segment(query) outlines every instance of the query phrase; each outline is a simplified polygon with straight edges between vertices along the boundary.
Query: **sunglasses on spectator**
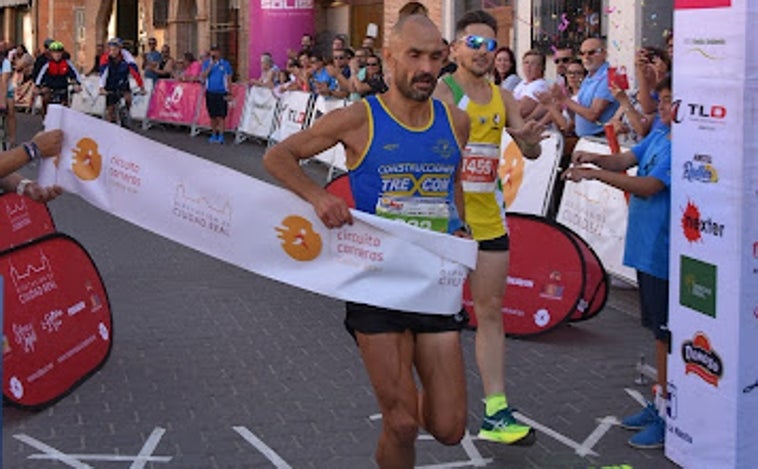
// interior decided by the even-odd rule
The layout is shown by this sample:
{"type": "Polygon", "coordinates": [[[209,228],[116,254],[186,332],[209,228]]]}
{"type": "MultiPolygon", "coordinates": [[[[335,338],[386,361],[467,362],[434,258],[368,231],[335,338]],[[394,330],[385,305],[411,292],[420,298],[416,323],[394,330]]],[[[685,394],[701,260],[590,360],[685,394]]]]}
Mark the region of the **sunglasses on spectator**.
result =
{"type": "Polygon", "coordinates": [[[588,56],[590,57],[602,52],[604,50],[601,48],[596,48],[598,49],[594,49],[585,51],[580,51],[579,54],[581,56],[588,56]]]}
{"type": "Polygon", "coordinates": [[[570,57],[563,57],[561,58],[556,58],[553,60],[554,64],[564,63],[564,64],[568,63],[573,59],[570,57]]]}
{"type": "Polygon", "coordinates": [[[381,65],[377,62],[367,62],[366,66],[378,66],[381,65]]]}
{"type": "Polygon", "coordinates": [[[487,52],[492,52],[496,50],[498,45],[497,40],[476,35],[469,35],[462,38],[467,47],[475,50],[479,50],[482,46],[486,44],[486,48],[487,52]]]}

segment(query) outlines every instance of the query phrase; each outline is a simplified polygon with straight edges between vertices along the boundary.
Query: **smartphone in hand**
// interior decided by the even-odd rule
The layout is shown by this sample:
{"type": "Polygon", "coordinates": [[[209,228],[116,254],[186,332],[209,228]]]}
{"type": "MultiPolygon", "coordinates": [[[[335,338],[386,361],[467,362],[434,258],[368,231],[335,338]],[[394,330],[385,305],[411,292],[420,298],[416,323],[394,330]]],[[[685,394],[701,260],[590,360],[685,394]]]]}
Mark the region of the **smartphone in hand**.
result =
{"type": "Polygon", "coordinates": [[[623,67],[609,67],[608,72],[608,81],[609,85],[613,83],[621,89],[625,90],[629,90],[629,84],[626,72],[626,68],[622,66],[623,67]]]}

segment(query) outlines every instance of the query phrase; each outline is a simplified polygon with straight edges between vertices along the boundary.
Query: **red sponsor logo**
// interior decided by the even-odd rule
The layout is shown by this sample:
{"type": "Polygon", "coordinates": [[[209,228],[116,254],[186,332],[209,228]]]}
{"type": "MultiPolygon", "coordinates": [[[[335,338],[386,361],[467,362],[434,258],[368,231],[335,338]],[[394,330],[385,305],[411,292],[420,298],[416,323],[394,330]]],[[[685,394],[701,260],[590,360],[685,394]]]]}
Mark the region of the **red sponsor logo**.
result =
{"type": "Polygon", "coordinates": [[[699,208],[694,202],[688,201],[687,205],[683,211],[681,224],[685,238],[691,243],[701,241],[703,234],[712,235],[710,237],[723,238],[725,225],[713,220],[710,216],[706,218],[701,215],[699,208]]]}
{"type": "Polygon", "coordinates": [[[692,340],[685,341],[682,345],[681,351],[683,360],[685,364],[685,374],[693,373],[702,378],[705,382],[717,387],[719,381],[723,375],[723,364],[721,358],[713,349],[707,336],[701,332],[697,332],[692,340]]]}
{"type": "Polygon", "coordinates": [[[699,9],[718,8],[731,7],[731,0],[675,0],[674,9],[699,9]]]}
{"type": "Polygon", "coordinates": [[[690,242],[695,242],[701,239],[700,231],[698,228],[698,223],[694,223],[691,221],[700,219],[700,213],[698,207],[689,200],[682,216],[682,226],[685,238],[690,242]]]}

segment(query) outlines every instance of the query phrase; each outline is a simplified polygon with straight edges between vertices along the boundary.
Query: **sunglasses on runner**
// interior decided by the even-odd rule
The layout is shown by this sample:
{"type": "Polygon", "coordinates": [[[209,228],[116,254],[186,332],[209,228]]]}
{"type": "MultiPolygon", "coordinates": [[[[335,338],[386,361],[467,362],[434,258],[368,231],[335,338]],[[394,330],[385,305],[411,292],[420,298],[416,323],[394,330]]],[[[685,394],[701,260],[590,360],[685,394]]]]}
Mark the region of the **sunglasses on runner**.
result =
{"type": "Polygon", "coordinates": [[[498,45],[497,40],[476,35],[468,35],[461,39],[465,42],[467,47],[476,50],[480,50],[481,46],[486,44],[486,49],[488,52],[492,52],[496,50],[498,45]]]}

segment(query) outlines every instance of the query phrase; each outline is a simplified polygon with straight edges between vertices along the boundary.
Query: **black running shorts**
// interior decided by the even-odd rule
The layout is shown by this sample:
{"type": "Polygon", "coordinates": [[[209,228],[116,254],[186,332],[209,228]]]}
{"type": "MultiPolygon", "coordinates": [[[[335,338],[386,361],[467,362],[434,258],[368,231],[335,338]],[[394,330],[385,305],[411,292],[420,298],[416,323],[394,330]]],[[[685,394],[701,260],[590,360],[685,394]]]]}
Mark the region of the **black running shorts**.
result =
{"type": "Polygon", "coordinates": [[[478,249],[481,251],[509,251],[509,236],[507,233],[504,235],[494,239],[484,240],[478,241],[478,249]]]}
{"type": "Polygon", "coordinates": [[[406,312],[357,303],[346,302],[346,316],[344,324],[349,333],[355,338],[355,331],[367,334],[374,334],[392,332],[403,332],[407,330],[415,334],[422,333],[436,333],[454,331],[459,331],[467,325],[469,318],[467,313],[463,309],[456,315],[441,315],[414,313],[406,312]]]}

